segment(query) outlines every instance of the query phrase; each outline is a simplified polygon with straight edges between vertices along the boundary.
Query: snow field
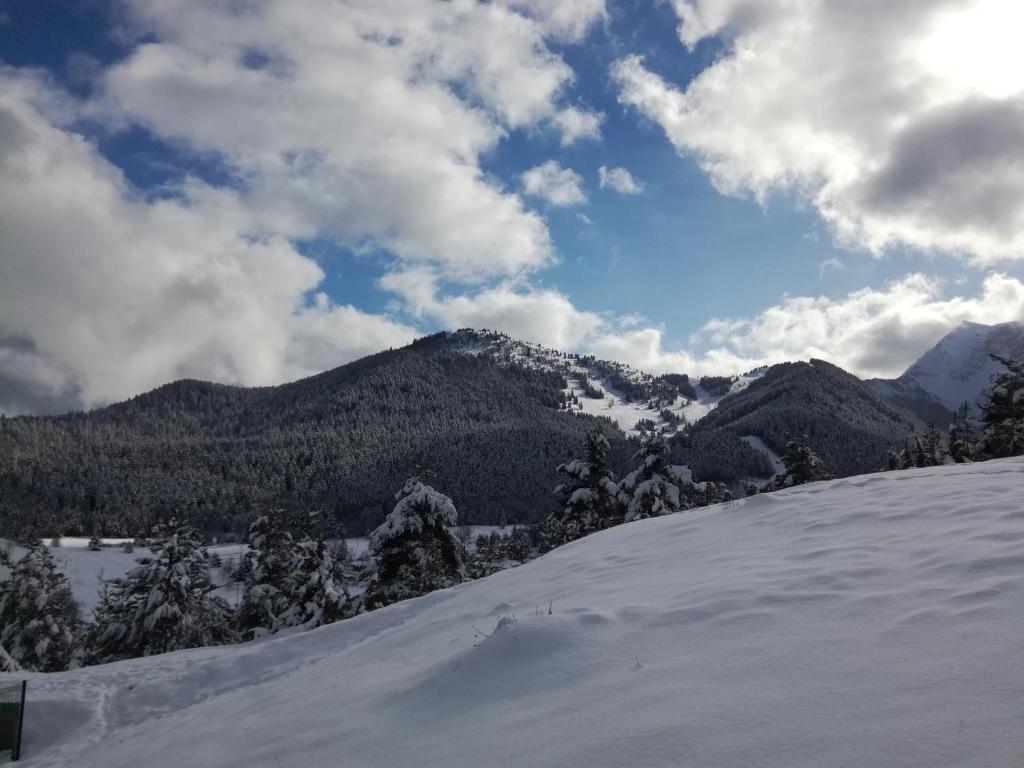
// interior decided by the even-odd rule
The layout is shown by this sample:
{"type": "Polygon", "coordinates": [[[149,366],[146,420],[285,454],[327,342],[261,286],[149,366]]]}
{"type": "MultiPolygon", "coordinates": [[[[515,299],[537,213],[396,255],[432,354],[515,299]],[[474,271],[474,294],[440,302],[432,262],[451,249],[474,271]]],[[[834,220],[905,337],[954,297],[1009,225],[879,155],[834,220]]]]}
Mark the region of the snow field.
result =
{"type": "Polygon", "coordinates": [[[193,650],[52,675],[30,675],[24,766],[40,766],[281,766],[662,766],[818,768],[822,766],[1013,766],[1024,760],[1024,471],[1024,458],[845,478],[624,525],[566,545],[530,564],[309,632],[230,647],[193,650]]]}

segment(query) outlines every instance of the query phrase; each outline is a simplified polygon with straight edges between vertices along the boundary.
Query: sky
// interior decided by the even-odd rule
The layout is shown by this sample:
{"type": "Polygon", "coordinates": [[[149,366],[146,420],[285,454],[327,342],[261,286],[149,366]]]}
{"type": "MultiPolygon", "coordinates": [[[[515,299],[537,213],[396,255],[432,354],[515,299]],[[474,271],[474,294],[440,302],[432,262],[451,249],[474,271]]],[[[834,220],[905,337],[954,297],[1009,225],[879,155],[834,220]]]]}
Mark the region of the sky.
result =
{"type": "Polygon", "coordinates": [[[467,327],[499,329],[521,339],[623,361],[656,373],[729,374],[784,360],[826,358],[861,376],[895,376],[961,321],[993,323],[1024,319],[1024,51],[1016,38],[1024,13],[1018,0],[428,0],[0,0],[0,413],[47,413],[98,407],[185,377],[261,386],[300,378],[441,329],[467,327]]]}

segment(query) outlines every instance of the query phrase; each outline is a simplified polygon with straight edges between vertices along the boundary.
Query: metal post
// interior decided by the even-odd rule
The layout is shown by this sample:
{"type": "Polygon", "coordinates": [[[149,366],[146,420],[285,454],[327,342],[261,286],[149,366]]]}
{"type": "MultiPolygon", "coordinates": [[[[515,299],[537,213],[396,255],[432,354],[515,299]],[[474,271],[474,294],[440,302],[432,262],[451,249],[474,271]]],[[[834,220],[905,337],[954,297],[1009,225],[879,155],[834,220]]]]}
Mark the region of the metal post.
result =
{"type": "Polygon", "coordinates": [[[20,756],[21,741],[22,735],[27,684],[27,680],[23,680],[21,684],[21,705],[19,709],[19,716],[17,734],[12,752],[12,762],[19,760],[20,756]]]}

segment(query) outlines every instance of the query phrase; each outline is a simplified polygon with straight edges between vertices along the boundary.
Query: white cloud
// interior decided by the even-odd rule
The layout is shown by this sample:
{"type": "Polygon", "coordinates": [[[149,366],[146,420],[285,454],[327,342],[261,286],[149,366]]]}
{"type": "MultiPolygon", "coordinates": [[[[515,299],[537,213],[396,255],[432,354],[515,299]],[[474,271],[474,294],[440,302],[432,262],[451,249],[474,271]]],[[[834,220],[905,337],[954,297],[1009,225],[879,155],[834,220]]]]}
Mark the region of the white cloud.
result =
{"type": "Polygon", "coordinates": [[[262,385],[304,375],[413,338],[416,330],[388,318],[333,304],[317,291],[324,275],[317,263],[297,252],[294,242],[305,237],[330,240],[387,263],[473,285],[517,278],[555,262],[544,219],[480,167],[480,159],[514,129],[558,131],[563,144],[598,136],[601,116],[566,102],[574,73],[552,46],[577,42],[606,17],[603,0],[510,0],[407,3],[403,0],[367,0],[306,6],[279,0],[256,3],[207,3],[200,0],[127,0],[122,5],[129,55],[105,70],[93,61],[77,68],[97,93],[90,101],[74,101],[34,75],[8,68],[0,70],[0,268],[0,409],[10,411],[95,406],[183,376],[262,385]],[[109,132],[136,125],[230,177],[231,186],[217,189],[192,177],[146,200],[75,131],[83,119],[109,132]]]}
{"type": "Polygon", "coordinates": [[[560,111],[553,119],[554,124],[558,127],[561,132],[563,146],[571,144],[580,139],[596,139],[600,137],[600,126],[603,119],[603,115],[582,110],[575,107],[569,107],[560,111]]]}
{"type": "Polygon", "coordinates": [[[627,169],[619,167],[613,168],[608,168],[602,165],[598,170],[600,188],[610,188],[622,194],[639,194],[643,189],[642,184],[637,181],[627,169]]]}
{"type": "Polygon", "coordinates": [[[134,194],[120,174],[82,138],[52,125],[29,101],[47,89],[45,83],[0,70],[0,223],[3,278],[0,282],[0,411],[48,410],[90,406],[126,397],[178,378],[199,377],[232,383],[270,384],[308,374],[411,339],[414,329],[350,307],[333,305],[323,296],[310,303],[307,298],[324,276],[318,264],[298,253],[287,240],[268,230],[237,194],[188,179],[170,198],[147,201],[134,194]]]}
{"type": "Polygon", "coordinates": [[[584,204],[587,200],[583,187],[583,178],[571,169],[562,168],[558,161],[550,160],[521,174],[521,180],[525,194],[542,198],[554,206],[563,207],[584,204]]]}
{"type": "Polygon", "coordinates": [[[500,4],[524,13],[543,22],[546,29],[553,36],[569,42],[580,42],[597,22],[608,20],[604,5],[604,0],[500,0],[500,4]]]}
{"type": "Polygon", "coordinates": [[[455,279],[473,281],[540,268],[554,261],[551,243],[544,221],[481,170],[479,162],[511,129],[556,126],[565,142],[596,134],[599,117],[562,103],[574,73],[546,41],[578,39],[604,15],[603,3],[579,0],[564,7],[549,2],[449,3],[366,0],[309,7],[280,0],[250,4],[212,4],[194,0],[129,0],[140,36],[153,37],[106,74],[106,96],[128,119],[142,122],[158,135],[222,158],[245,188],[245,204],[261,211],[266,224],[287,237],[331,237],[352,246],[386,249],[408,264],[431,264],[455,279]]]}
{"type": "Polygon", "coordinates": [[[690,339],[691,346],[705,349],[700,353],[685,349],[665,349],[661,329],[647,328],[596,336],[585,343],[589,351],[636,365],[652,372],[675,371],[697,375],[741,373],[758,365],[813,358],[825,359],[863,377],[895,377],[943,336],[966,320],[986,324],[1024,320],[1024,282],[999,273],[987,276],[978,295],[943,297],[943,283],[919,274],[908,275],[879,289],[862,289],[835,300],[823,297],[789,297],[751,318],[712,319],[690,339]]]}
{"type": "Polygon", "coordinates": [[[598,314],[577,309],[565,295],[556,290],[505,283],[476,292],[442,296],[439,290],[437,276],[419,269],[386,274],[380,281],[381,287],[402,297],[410,312],[418,318],[430,318],[450,329],[467,327],[500,330],[516,338],[564,350],[574,349],[599,330],[604,322],[598,314]]]}
{"type": "Polygon", "coordinates": [[[682,90],[648,69],[640,57],[623,58],[612,69],[623,101],[660,125],[680,153],[693,153],[719,190],[730,195],[750,194],[762,199],[776,189],[794,192],[811,201],[840,241],[880,252],[891,246],[902,245],[962,254],[979,264],[1024,258],[1024,54],[1016,35],[1024,19],[1024,7],[1016,0],[908,0],[896,3],[879,0],[672,0],[681,20],[680,37],[689,47],[708,37],[724,38],[727,50],[682,90]]]}
{"type": "Polygon", "coordinates": [[[844,271],[846,267],[844,262],[838,258],[834,257],[822,260],[818,262],[819,279],[822,279],[830,272],[844,271]]]}

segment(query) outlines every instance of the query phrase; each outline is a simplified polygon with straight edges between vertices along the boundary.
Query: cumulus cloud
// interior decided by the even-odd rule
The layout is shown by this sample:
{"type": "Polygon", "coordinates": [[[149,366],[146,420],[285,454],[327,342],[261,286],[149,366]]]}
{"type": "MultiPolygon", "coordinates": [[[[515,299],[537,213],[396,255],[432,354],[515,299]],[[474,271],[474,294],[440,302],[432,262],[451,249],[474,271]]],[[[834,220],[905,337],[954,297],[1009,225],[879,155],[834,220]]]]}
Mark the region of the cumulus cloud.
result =
{"type": "Polygon", "coordinates": [[[642,184],[636,180],[628,170],[620,167],[608,168],[602,165],[598,168],[599,184],[602,189],[606,188],[610,188],[622,194],[639,194],[643,189],[642,184]]]}
{"type": "Polygon", "coordinates": [[[304,375],[413,338],[413,327],[332,302],[317,291],[325,273],[294,245],[305,239],[324,239],[383,260],[386,267],[418,268],[457,283],[484,286],[515,279],[556,261],[546,223],[515,194],[481,169],[480,159],[514,129],[558,132],[563,144],[598,136],[601,116],[566,101],[574,73],[552,46],[579,42],[606,17],[603,0],[497,0],[493,3],[368,0],[318,5],[316,11],[282,0],[253,3],[207,3],[200,0],[124,0],[127,57],[105,69],[95,62],[75,63],[95,97],[76,102],[30,73],[5,68],[0,75],[0,267],[0,408],[8,412],[90,406],[125,397],[174,378],[192,376],[236,383],[265,384],[304,375]],[[145,198],[77,132],[83,119],[110,131],[140,125],[181,153],[204,159],[226,175],[230,186],[216,187],[191,177],[145,198]]]}
{"type": "Polygon", "coordinates": [[[724,318],[711,320],[689,340],[691,349],[666,349],[661,329],[643,328],[623,333],[599,334],[587,341],[588,349],[597,354],[622,360],[652,372],[679,371],[694,374],[736,374],[763,364],[814,358],[825,359],[863,377],[896,377],[933,344],[964,321],[992,324],[1010,321],[1024,321],[1024,282],[997,272],[986,277],[978,295],[945,297],[943,282],[916,273],[876,289],[864,288],[837,299],[822,297],[789,297],[751,318],[724,318]]]}
{"type": "Polygon", "coordinates": [[[52,125],[29,100],[47,88],[45,83],[0,70],[0,223],[3,278],[0,282],[0,410],[9,413],[86,407],[122,398],[177,378],[200,377],[233,383],[269,384],[311,373],[388,346],[407,342],[415,334],[410,327],[345,306],[334,305],[325,297],[307,299],[324,275],[318,264],[298,253],[286,239],[268,230],[237,194],[188,179],[167,198],[148,201],[134,193],[118,171],[79,136],[52,125]]]}
{"type": "Polygon", "coordinates": [[[680,19],[680,39],[690,47],[710,37],[724,39],[726,51],[682,89],[649,69],[639,56],[622,59],[612,68],[622,101],[660,125],[680,153],[692,153],[722,193],[763,198],[775,190],[794,192],[812,202],[840,241],[880,252],[896,244],[962,254],[979,264],[1024,258],[1024,82],[1024,53],[1015,34],[1024,20],[1024,6],[1014,0],[911,0],[895,3],[878,0],[672,0],[680,19]]]}
{"type": "Polygon", "coordinates": [[[475,292],[467,292],[444,295],[437,275],[421,268],[387,273],[379,280],[381,287],[398,295],[409,312],[419,319],[428,319],[450,329],[468,327],[501,330],[516,338],[564,350],[576,349],[603,326],[605,321],[600,315],[576,308],[567,296],[556,290],[506,282],[475,292]]]}
{"type": "Polygon", "coordinates": [[[521,174],[521,180],[525,194],[543,199],[552,205],[560,207],[584,204],[587,200],[583,187],[583,178],[571,169],[564,168],[556,161],[550,160],[521,174]]]}
{"type": "Polygon", "coordinates": [[[595,118],[560,101],[574,73],[547,45],[548,37],[575,37],[604,12],[600,3],[578,3],[566,14],[546,3],[407,3],[400,0],[379,0],[319,6],[316,14],[294,3],[212,4],[191,0],[129,0],[139,34],[156,40],[138,45],[130,56],[105,73],[105,95],[127,119],[143,123],[159,136],[220,157],[244,187],[246,204],[261,211],[265,221],[286,237],[331,237],[351,246],[386,249],[405,262],[437,265],[453,278],[475,280],[540,268],[554,259],[544,221],[482,172],[478,162],[510,129],[555,124],[567,141],[596,132],[595,118]]]}

